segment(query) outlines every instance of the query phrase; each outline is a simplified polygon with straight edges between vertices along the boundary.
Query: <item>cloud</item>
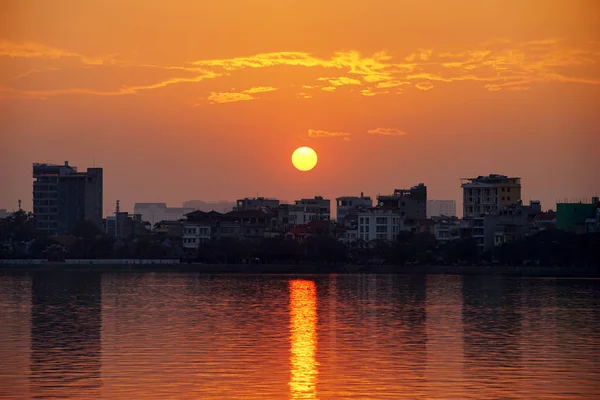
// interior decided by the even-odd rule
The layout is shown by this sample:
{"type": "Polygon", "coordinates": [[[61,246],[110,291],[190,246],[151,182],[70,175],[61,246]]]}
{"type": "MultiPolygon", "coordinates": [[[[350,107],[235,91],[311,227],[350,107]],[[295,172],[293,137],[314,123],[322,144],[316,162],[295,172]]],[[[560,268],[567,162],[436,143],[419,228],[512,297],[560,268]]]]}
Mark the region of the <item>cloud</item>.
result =
{"type": "Polygon", "coordinates": [[[214,104],[215,103],[228,103],[233,102],[246,101],[256,99],[250,95],[245,93],[229,92],[212,92],[208,97],[209,102],[214,104]]]}
{"type": "Polygon", "coordinates": [[[254,87],[243,91],[243,93],[251,94],[258,93],[269,92],[278,90],[277,88],[268,86],[269,87],[261,86],[259,87],[254,87]]]}
{"type": "Polygon", "coordinates": [[[21,58],[59,59],[62,58],[78,58],[83,64],[92,65],[100,65],[114,61],[114,55],[112,55],[101,57],[90,57],[58,48],[50,47],[39,43],[31,42],[21,42],[19,43],[6,40],[0,40],[0,57],[21,58]]]}
{"type": "Polygon", "coordinates": [[[434,86],[431,82],[427,82],[427,81],[425,82],[420,82],[416,84],[415,83],[415,87],[421,90],[426,91],[431,90],[434,86]]]}
{"type": "Polygon", "coordinates": [[[376,128],[368,131],[368,134],[374,135],[391,136],[402,136],[406,135],[406,132],[393,128],[376,128]]]}
{"type": "Polygon", "coordinates": [[[308,137],[313,138],[317,138],[338,137],[342,137],[346,138],[346,137],[350,136],[350,133],[342,132],[333,132],[321,130],[317,130],[309,129],[308,132],[308,137]]]}
{"type": "MultiPolygon", "coordinates": [[[[28,58],[27,66],[12,79],[5,79],[7,87],[0,89],[7,96],[42,99],[69,94],[104,96],[130,95],[182,84],[199,84],[209,79],[219,82],[221,77],[233,75],[242,70],[276,67],[318,69],[317,81],[328,83],[319,90],[332,92],[344,85],[362,86],[355,95],[373,96],[385,93],[379,90],[406,85],[404,93],[408,94],[415,89],[429,91],[435,86],[473,82],[479,84],[482,89],[494,92],[533,89],[535,84],[565,84],[600,85],[600,74],[596,68],[600,55],[600,42],[580,42],[576,48],[553,38],[542,38],[533,41],[515,42],[504,40],[488,41],[475,48],[466,48],[456,52],[437,52],[432,49],[419,49],[405,56],[393,57],[385,52],[364,55],[356,51],[335,52],[330,57],[320,57],[304,52],[275,52],[209,60],[195,60],[177,65],[137,64],[114,55],[85,55],[72,51],[33,42],[0,41],[0,64],[11,58],[28,58]],[[155,81],[145,85],[122,84],[121,71],[125,77],[130,77],[132,69],[155,69],[164,74],[157,77],[155,81]],[[64,77],[53,81],[52,77],[67,66],[72,70],[92,70],[100,74],[86,80],[64,77]],[[62,86],[57,89],[45,89],[40,85],[41,79],[33,79],[35,74],[50,74],[46,82],[61,82],[62,86]],[[97,89],[98,81],[105,85],[101,90],[97,89]]],[[[227,93],[225,97],[249,100],[254,94],[276,90],[268,77],[253,83],[257,85],[241,92],[225,88],[199,86],[198,90],[207,95],[227,93]]],[[[303,88],[304,93],[309,89],[319,89],[313,79],[305,76],[290,84],[303,88]]]]}
{"type": "Polygon", "coordinates": [[[332,86],[356,85],[361,85],[361,81],[357,79],[350,78],[343,76],[336,78],[330,78],[322,77],[317,79],[320,81],[328,81],[328,83],[332,86]]]}

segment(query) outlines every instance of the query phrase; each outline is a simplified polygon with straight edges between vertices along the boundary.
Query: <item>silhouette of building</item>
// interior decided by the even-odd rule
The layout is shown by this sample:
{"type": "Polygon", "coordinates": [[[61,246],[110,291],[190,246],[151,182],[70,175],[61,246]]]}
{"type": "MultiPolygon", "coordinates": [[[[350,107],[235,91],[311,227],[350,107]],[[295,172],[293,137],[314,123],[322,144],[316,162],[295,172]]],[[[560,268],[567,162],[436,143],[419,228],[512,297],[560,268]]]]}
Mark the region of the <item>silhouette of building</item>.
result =
{"type": "Polygon", "coordinates": [[[0,209],[0,219],[8,217],[11,213],[8,212],[7,209],[0,209]]]}
{"type": "Polygon", "coordinates": [[[130,214],[127,212],[116,212],[114,216],[107,217],[105,221],[105,233],[110,236],[125,239],[142,235],[150,231],[152,227],[151,227],[149,222],[143,220],[141,214],[130,214]]]}
{"type": "Polygon", "coordinates": [[[456,217],[456,200],[427,200],[427,218],[446,216],[445,217],[456,217]]]}
{"type": "Polygon", "coordinates": [[[83,220],[88,221],[102,230],[103,178],[103,168],[88,168],[86,172],[78,172],[76,167],[70,166],[66,160],[64,165],[33,163],[33,207],[37,225],[37,229],[51,235],[65,235],[70,233],[75,224],[83,220]]]}
{"type": "Polygon", "coordinates": [[[255,198],[250,198],[238,199],[234,211],[254,210],[266,207],[266,208],[275,209],[279,207],[280,201],[276,199],[272,199],[263,197],[257,197],[255,198]]]}
{"type": "Polygon", "coordinates": [[[556,220],[556,227],[561,230],[576,233],[590,233],[598,231],[598,223],[600,216],[600,203],[598,197],[593,197],[591,203],[557,203],[556,220]]]}
{"type": "Polygon", "coordinates": [[[346,220],[349,214],[353,214],[357,213],[359,209],[369,208],[373,206],[373,202],[370,196],[365,196],[361,193],[360,197],[356,196],[343,196],[336,198],[336,221],[338,225],[343,226],[346,224],[346,220]]]}
{"type": "Polygon", "coordinates": [[[150,223],[153,228],[159,221],[176,221],[184,218],[185,215],[196,210],[194,208],[180,207],[168,207],[166,203],[135,203],[134,208],[134,214],[139,214],[142,216],[142,220],[150,223]]]}
{"type": "Polygon", "coordinates": [[[379,207],[391,209],[395,209],[402,218],[409,219],[427,218],[427,188],[422,182],[417,185],[409,189],[395,189],[393,195],[379,195],[377,198],[379,207]]]}
{"type": "Polygon", "coordinates": [[[183,202],[183,208],[190,208],[194,210],[198,210],[206,212],[214,211],[223,212],[223,213],[227,212],[232,211],[235,206],[235,203],[228,201],[212,201],[192,200],[188,200],[183,202]]]}
{"type": "Polygon", "coordinates": [[[486,176],[480,176],[476,178],[462,178],[463,200],[463,218],[473,217],[481,214],[492,213],[502,207],[516,203],[521,200],[521,178],[515,177],[508,177],[503,175],[493,174],[486,176]]]}
{"type": "Polygon", "coordinates": [[[305,224],[311,221],[318,220],[330,220],[330,199],[325,199],[321,196],[316,196],[313,198],[305,198],[295,201],[295,203],[289,207],[289,221],[291,225],[305,224]]]}

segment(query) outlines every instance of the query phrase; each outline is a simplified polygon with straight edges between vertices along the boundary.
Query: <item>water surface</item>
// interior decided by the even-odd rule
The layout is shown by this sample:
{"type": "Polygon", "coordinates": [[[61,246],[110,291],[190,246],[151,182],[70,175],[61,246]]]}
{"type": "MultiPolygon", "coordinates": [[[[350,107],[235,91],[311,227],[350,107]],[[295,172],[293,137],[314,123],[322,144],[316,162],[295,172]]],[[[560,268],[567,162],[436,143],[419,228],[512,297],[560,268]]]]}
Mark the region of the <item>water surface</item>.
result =
{"type": "Polygon", "coordinates": [[[509,399],[600,399],[600,280],[515,279],[499,277],[420,275],[347,275],[261,276],[151,273],[35,273],[28,276],[0,275],[0,399],[58,398],[69,399],[509,399]]]}

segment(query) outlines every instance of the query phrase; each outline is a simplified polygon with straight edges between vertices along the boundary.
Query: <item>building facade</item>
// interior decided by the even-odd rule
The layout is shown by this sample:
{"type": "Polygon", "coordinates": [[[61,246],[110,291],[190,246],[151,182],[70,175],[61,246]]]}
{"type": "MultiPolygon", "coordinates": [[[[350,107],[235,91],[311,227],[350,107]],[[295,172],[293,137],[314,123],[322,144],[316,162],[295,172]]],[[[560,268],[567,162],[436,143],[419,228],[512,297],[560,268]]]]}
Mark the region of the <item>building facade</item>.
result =
{"type": "Polygon", "coordinates": [[[597,221],[600,207],[600,203],[597,197],[594,197],[591,203],[557,203],[556,210],[556,228],[567,232],[578,233],[590,233],[595,231],[596,227],[594,226],[597,221]]]}
{"type": "Polygon", "coordinates": [[[427,217],[427,187],[422,183],[419,184],[409,189],[395,189],[393,195],[379,195],[377,198],[379,207],[391,209],[395,209],[402,218],[409,219],[418,219],[427,217]]]}
{"type": "Polygon", "coordinates": [[[70,233],[76,223],[84,220],[93,224],[101,230],[103,229],[102,215],[103,205],[103,168],[88,168],[86,172],[78,172],[76,167],[70,166],[66,161],[64,165],[33,163],[33,212],[36,219],[37,229],[50,235],[66,235],[70,233]]]}
{"type": "Polygon", "coordinates": [[[331,202],[329,199],[325,199],[321,196],[316,196],[313,198],[305,198],[295,201],[295,203],[289,207],[289,224],[294,226],[301,224],[305,224],[311,221],[320,220],[330,220],[330,212],[331,202]]]}
{"type": "Polygon", "coordinates": [[[343,196],[336,198],[336,221],[339,225],[344,226],[346,217],[350,214],[355,212],[361,209],[370,208],[373,206],[373,202],[370,196],[365,196],[361,192],[360,197],[356,196],[343,196]]]}
{"type": "Polygon", "coordinates": [[[427,200],[427,218],[440,217],[456,217],[456,200],[427,200]]]}
{"type": "Polygon", "coordinates": [[[463,218],[468,218],[488,213],[492,213],[502,207],[517,203],[521,200],[521,179],[517,177],[508,177],[503,175],[493,174],[486,176],[480,176],[476,178],[463,178],[461,185],[463,192],[463,218]]]}
{"type": "Polygon", "coordinates": [[[280,200],[261,197],[254,198],[250,198],[238,199],[234,211],[255,210],[263,208],[267,208],[274,209],[278,208],[280,204],[280,200]]]}
{"type": "Polygon", "coordinates": [[[400,233],[405,231],[404,220],[397,209],[387,209],[375,207],[358,213],[358,239],[368,242],[375,240],[396,241],[400,233]]]}
{"type": "Polygon", "coordinates": [[[166,203],[135,203],[134,208],[134,214],[139,214],[142,216],[142,220],[149,222],[154,227],[159,221],[177,221],[185,218],[185,215],[194,211],[196,209],[181,207],[168,207],[166,203]]]}

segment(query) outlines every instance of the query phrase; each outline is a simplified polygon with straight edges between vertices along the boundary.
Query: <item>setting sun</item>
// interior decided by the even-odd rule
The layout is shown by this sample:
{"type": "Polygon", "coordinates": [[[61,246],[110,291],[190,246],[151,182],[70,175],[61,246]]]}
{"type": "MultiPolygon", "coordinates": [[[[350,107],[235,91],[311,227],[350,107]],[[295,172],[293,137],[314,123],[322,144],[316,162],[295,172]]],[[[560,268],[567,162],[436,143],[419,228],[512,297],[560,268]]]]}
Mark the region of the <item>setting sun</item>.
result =
{"type": "Polygon", "coordinates": [[[308,171],[314,168],[317,163],[318,159],[316,152],[312,148],[308,147],[301,147],[296,149],[292,155],[292,163],[298,170],[303,171],[308,171]]]}

